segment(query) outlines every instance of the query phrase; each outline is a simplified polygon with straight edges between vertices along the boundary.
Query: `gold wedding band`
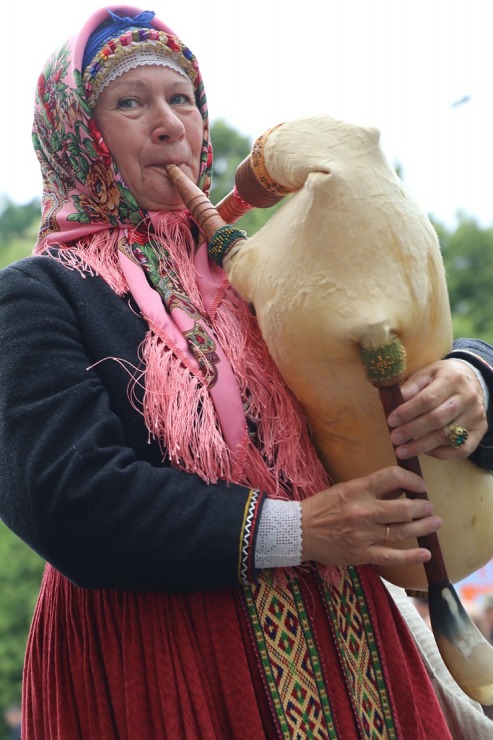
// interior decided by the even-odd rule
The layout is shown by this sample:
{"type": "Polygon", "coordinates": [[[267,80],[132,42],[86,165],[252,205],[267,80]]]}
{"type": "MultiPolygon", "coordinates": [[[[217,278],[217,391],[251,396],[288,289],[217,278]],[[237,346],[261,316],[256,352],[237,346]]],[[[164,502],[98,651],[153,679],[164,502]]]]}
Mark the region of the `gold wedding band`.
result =
{"type": "Polygon", "coordinates": [[[385,543],[387,543],[389,541],[390,537],[390,527],[388,524],[386,527],[386,532],[385,543]]]}
{"type": "Polygon", "coordinates": [[[465,443],[469,436],[469,431],[465,428],[450,422],[447,426],[449,433],[449,439],[452,446],[457,448],[461,446],[465,443]]]}

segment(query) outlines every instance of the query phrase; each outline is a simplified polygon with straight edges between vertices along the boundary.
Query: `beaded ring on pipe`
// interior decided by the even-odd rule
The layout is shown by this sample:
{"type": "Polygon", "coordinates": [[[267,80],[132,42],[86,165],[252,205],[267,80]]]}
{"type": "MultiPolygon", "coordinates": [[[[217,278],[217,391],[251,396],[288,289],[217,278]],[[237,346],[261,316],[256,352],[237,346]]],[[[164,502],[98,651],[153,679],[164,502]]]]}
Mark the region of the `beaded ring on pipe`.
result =
{"type": "Polygon", "coordinates": [[[213,261],[221,267],[225,258],[232,248],[237,242],[246,240],[247,236],[246,232],[228,224],[218,229],[210,241],[208,247],[209,255],[213,261]]]}
{"type": "Polygon", "coordinates": [[[406,353],[403,345],[398,337],[394,337],[389,343],[372,348],[368,348],[360,347],[360,355],[368,380],[377,388],[389,386],[398,382],[404,373],[406,365],[406,353]]]}

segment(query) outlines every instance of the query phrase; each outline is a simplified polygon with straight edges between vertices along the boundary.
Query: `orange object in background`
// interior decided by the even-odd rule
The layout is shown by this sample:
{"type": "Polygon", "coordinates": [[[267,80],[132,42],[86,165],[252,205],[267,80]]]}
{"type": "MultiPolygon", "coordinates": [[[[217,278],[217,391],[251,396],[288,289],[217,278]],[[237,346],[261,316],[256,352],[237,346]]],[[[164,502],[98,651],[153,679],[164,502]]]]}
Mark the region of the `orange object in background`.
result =
{"type": "Polygon", "coordinates": [[[485,565],[455,585],[458,592],[462,600],[468,602],[480,602],[485,595],[493,594],[493,559],[485,565]]]}

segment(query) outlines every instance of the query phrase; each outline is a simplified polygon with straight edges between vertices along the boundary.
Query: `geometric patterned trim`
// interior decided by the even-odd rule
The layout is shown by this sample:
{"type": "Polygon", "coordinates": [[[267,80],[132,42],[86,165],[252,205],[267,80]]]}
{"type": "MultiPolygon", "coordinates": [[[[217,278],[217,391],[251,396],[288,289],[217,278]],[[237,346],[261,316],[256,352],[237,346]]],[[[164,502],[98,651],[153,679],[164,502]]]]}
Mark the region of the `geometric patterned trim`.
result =
{"type": "Polygon", "coordinates": [[[263,498],[258,489],[251,489],[247,500],[242,528],[240,535],[239,564],[239,580],[242,585],[246,585],[254,580],[253,556],[252,539],[254,535],[256,524],[261,508],[260,503],[263,498]]]}
{"type": "MultiPolygon", "coordinates": [[[[290,734],[287,722],[285,717],[274,674],[269,658],[268,650],[265,643],[264,634],[256,607],[254,589],[256,592],[258,584],[253,588],[246,584],[243,589],[243,593],[250,623],[253,629],[255,642],[260,658],[265,680],[267,684],[268,692],[280,729],[282,738],[289,738],[290,734]]],[[[264,579],[264,572],[260,577],[259,582],[264,579]]]]}
{"type": "Polygon", "coordinates": [[[314,677],[317,687],[320,701],[326,724],[326,728],[329,738],[337,738],[337,734],[333,722],[328,695],[326,689],[323,676],[320,658],[317,651],[315,641],[305,609],[301,592],[299,588],[298,582],[293,580],[291,583],[293,594],[298,611],[298,615],[308,649],[314,677]]]}
{"type": "Polygon", "coordinates": [[[280,735],[284,738],[315,738],[336,740],[337,736],[332,717],[329,700],[322,675],[321,662],[297,580],[291,577],[283,586],[275,586],[268,570],[262,572],[258,581],[252,586],[244,587],[243,592],[250,624],[261,663],[263,674],[280,735]]]}
{"type": "Polygon", "coordinates": [[[322,581],[322,586],[332,625],[349,694],[352,698],[353,709],[360,729],[361,737],[394,740],[398,737],[392,715],[390,698],[385,683],[381,659],[359,575],[354,567],[341,568],[341,578],[338,584],[333,584],[329,589],[322,581]]]}
{"type": "Polygon", "coordinates": [[[281,583],[274,582],[271,570],[262,570],[256,583],[242,587],[243,599],[265,689],[277,730],[276,736],[284,738],[336,740],[340,722],[351,735],[340,736],[339,740],[396,740],[400,737],[391,697],[391,689],[387,684],[379,644],[376,638],[362,578],[357,567],[340,568],[338,582],[329,584],[320,574],[314,575],[319,586],[304,593],[303,582],[286,571],[281,583]],[[328,639],[332,639],[336,666],[324,665],[315,627],[305,605],[307,599],[319,605],[315,612],[321,619],[325,614],[326,624],[320,626],[328,639]],[[332,698],[331,676],[338,676],[343,675],[352,718],[340,716],[337,723],[337,688],[332,698]]]}

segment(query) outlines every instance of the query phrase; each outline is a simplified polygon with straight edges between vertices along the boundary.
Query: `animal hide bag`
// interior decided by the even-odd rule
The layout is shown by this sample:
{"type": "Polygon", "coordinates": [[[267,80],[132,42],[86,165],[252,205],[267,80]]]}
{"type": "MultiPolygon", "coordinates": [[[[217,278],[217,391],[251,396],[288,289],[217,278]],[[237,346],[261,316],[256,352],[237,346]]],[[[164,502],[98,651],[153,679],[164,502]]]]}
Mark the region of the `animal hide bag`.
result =
{"type": "MultiPolygon", "coordinates": [[[[397,335],[407,353],[406,374],[442,358],[450,349],[452,341],[451,319],[444,269],[435,230],[383,156],[378,130],[348,124],[326,116],[297,119],[274,128],[264,140],[264,166],[274,181],[294,192],[261,230],[228,254],[223,265],[233,286],[254,306],[266,343],[285,380],[302,405],[324,465],[335,482],[348,480],[396,463],[378,393],[368,380],[360,360],[360,347],[378,347],[397,335]]],[[[439,538],[450,580],[456,582],[486,563],[493,555],[493,477],[466,460],[441,461],[422,455],[420,463],[436,513],[445,519],[439,538]]],[[[426,579],[422,566],[379,569],[381,575],[397,585],[412,589],[426,589],[426,579]]]]}

